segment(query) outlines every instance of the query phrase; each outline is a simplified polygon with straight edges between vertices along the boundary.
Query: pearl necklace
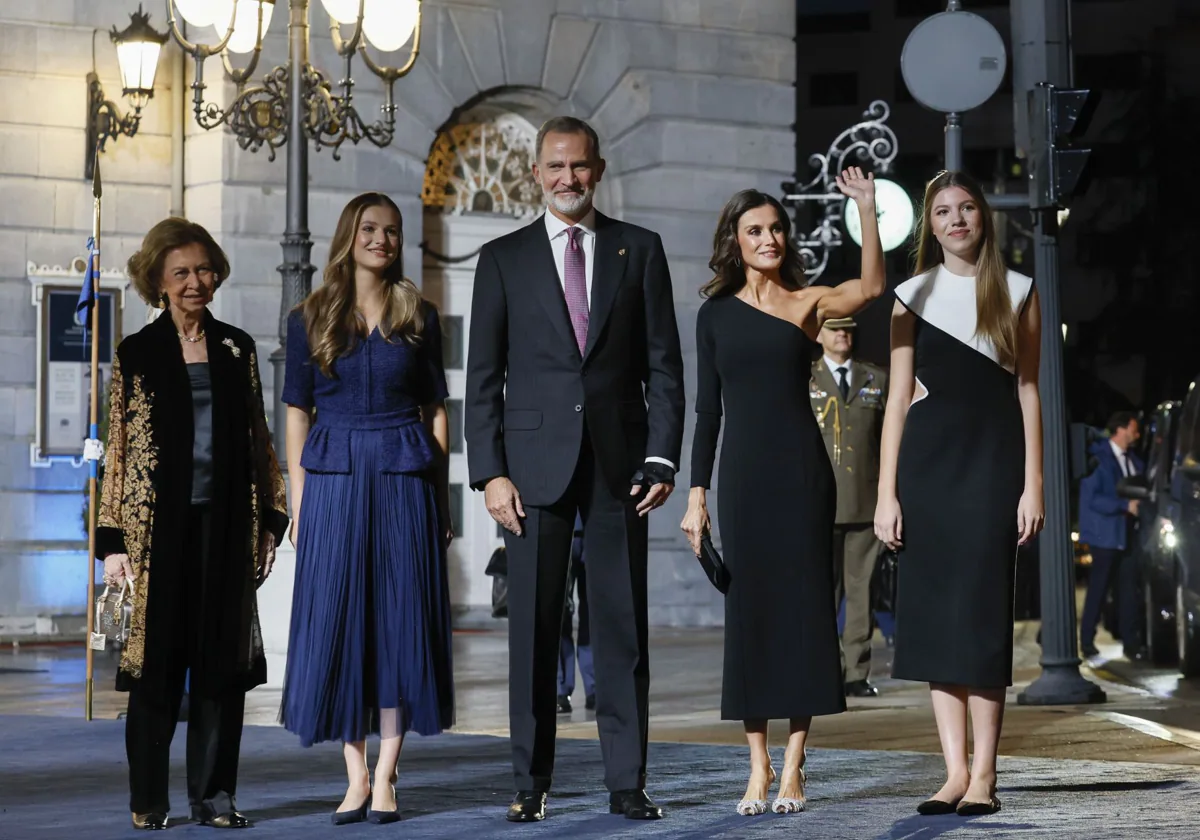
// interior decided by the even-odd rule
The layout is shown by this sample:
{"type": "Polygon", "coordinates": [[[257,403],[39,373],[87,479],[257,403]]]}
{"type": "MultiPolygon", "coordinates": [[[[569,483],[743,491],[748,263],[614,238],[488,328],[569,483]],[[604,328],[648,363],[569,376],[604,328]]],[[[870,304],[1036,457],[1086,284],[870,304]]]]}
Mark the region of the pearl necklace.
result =
{"type": "Polygon", "coordinates": [[[177,333],[180,339],[185,342],[192,343],[197,343],[205,338],[205,331],[201,330],[195,337],[188,337],[181,333],[177,333]]]}

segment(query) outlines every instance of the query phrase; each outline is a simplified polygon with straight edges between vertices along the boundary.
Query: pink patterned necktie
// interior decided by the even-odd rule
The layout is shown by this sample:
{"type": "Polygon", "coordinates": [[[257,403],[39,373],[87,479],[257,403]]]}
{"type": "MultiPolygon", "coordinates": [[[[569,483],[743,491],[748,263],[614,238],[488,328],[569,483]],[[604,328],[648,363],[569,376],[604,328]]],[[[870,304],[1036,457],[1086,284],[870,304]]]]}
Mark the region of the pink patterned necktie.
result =
{"type": "Polygon", "coordinates": [[[564,291],[569,314],[579,349],[582,354],[586,345],[589,320],[589,308],[586,281],[585,255],[580,240],[583,233],[580,228],[573,226],[567,229],[568,239],[564,263],[564,291]]]}

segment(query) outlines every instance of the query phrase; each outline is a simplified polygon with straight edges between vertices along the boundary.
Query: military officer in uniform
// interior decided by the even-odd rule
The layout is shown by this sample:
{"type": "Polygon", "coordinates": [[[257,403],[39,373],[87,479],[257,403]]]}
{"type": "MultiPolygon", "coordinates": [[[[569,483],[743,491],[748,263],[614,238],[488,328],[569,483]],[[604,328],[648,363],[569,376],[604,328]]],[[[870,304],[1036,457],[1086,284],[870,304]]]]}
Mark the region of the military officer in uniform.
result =
{"type": "Polygon", "coordinates": [[[813,363],[809,394],[836,475],[837,499],[834,540],[835,599],[840,604],[845,597],[845,616],[842,637],[842,653],[846,695],[860,697],[876,696],[878,691],[868,680],[870,667],[872,623],[870,583],[881,547],[873,532],[878,482],[880,441],[887,390],[887,373],[881,368],[852,358],[854,321],[851,317],[825,321],[818,338],[825,353],[813,363]]]}

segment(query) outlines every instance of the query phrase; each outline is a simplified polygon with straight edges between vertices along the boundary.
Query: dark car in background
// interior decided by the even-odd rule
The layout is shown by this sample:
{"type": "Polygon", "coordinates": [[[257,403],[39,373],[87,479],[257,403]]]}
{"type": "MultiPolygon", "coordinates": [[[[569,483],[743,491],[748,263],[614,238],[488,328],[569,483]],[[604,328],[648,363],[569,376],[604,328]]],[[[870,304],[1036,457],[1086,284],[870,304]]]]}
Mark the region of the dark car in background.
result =
{"type": "Polygon", "coordinates": [[[1183,677],[1200,677],[1200,377],[1191,384],[1184,401],[1162,403],[1148,420],[1147,473],[1140,485],[1127,487],[1124,495],[1142,500],[1142,570],[1146,626],[1146,639],[1151,659],[1158,664],[1177,663],[1183,677]]]}

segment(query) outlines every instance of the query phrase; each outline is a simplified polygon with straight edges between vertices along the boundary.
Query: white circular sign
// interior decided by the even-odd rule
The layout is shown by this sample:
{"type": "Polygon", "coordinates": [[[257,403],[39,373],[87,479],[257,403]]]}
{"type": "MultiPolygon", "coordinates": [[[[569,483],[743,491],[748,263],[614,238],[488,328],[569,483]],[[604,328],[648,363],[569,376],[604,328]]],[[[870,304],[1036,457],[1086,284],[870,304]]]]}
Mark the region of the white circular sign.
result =
{"type": "MultiPolygon", "coordinates": [[[[891,251],[904,243],[913,229],[915,218],[913,203],[906,191],[898,184],[889,180],[876,178],[875,182],[876,192],[876,210],[882,246],[885,252],[891,251]]],[[[862,243],[862,230],[861,219],[857,205],[852,199],[847,199],[843,212],[843,218],[847,232],[853,241],[861,247],[862,243]]]]}
{"type": "Polygon", "coordinates": [[[907,88],[917,102],[933,110],[945,113],[964,112],[980,106],[996,93],[1003,81],[1007,60],[1003,39],[993,25],[980,16],[964,11],[946,11],[920,21],[905,41],[901,56],[901,70],[907,88]]]}

